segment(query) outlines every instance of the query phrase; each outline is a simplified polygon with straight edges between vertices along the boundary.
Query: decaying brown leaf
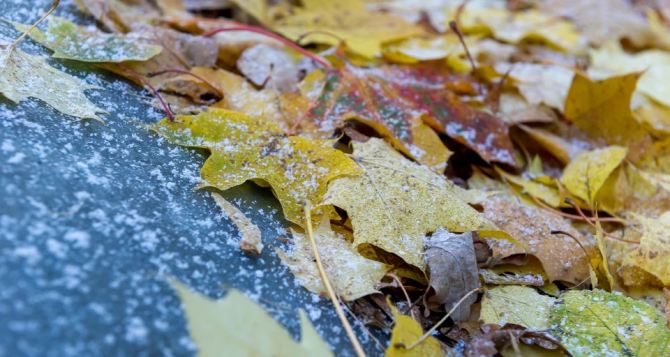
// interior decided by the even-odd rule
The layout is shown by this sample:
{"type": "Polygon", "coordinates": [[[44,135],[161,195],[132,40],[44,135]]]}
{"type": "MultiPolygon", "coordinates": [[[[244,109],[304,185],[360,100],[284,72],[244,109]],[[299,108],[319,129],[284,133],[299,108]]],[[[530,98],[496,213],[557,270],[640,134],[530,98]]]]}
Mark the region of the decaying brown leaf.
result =
{"type": "Polygon", "coordinates": [[[517,245],[501,240],[489,240],[494,259],[501,259],[512,256],[529,254],[539,259],[550,281],[560,281],[575,285],[584,282],[589,276],[589,257],[580,244],[588,249],[593,244],[570,225],[568,221],[545,210],[520,202],[516,197],[496,196],[484,202],[484,216],[493,222],[500,228],[526,246],[517,245]],[[579,243],[568,236],[552,234],[552,231],[564,231],[575,237],[579,243]]]}
{"type": "MultiPolygon", "coordinates": [[[[477,265],[473,243],[472,233],[452,234],[445,230],[440,229],[426,239],[425,258],[430,280],[430,284],[436,293],[427,300],[430,304],[444,306],[445,311],[450,311],[460,299],[473,289],[480,288],[477,265]]],[[[476,296],[472,295],[458,306],[451,316],[454,321],[464,321],[470,316],[470,305],[476,301],[476,296]]]]}

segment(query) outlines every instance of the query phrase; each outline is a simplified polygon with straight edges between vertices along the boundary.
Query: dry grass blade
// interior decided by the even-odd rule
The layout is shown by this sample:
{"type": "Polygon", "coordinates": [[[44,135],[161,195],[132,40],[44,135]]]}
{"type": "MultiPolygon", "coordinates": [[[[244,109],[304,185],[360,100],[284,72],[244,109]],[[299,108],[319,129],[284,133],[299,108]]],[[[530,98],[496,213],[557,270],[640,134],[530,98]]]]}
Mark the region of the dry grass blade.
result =
{"type": "Polygon", "coordinates": [[[15,40],[13,42],[9,47],[10,52],[20,44],[30,32],[34,29],[48,17],[53,13],[60,4],[60,0],[54,0],[50,8],[34,23],[15,40]]]}
{"type": "Polygon", "coordinates": [[[358,357],[364,357],[366,355],[351,326],[344,313],[339,300],[332,287],[324,269],[314,237],[312,224],[311,211],[311,206],[308,202],[304,207],[305,223],[308,239],[309,239],[316,262],[317,267],[323,283],[334,306],[337,314],[342,323],[347,335],[349,338],[358,357]]]}

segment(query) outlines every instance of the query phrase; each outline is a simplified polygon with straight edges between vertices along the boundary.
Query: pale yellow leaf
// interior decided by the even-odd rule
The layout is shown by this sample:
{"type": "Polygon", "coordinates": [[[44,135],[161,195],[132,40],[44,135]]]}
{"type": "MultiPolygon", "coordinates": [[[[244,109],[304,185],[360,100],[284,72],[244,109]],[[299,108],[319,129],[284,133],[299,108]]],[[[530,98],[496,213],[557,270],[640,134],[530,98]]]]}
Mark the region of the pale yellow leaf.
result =
{"type": "Polygon", "coordinates": [[[90,85],[78,78],[71,76],[48,65],[43,58],[30,55],[18,49],[6,45],[0,51],[0,93],[13,102],[18,103],[30,97],[40,99],[62,113],[81,118],[88,118],[103,121],[96,113],[105,113],[86,97],[83,91],[98,88],[90,85]]]}
{"type": "Polygon", "coordinates": [[[198,349],[198,355],[205,357],[215,357],[224,355],[235,356],[282,356],[286,357],[301,356],[333,356],[326,344],[319,336],[302,310],[300,310],[301,342],[294,341],[290,334],[266,312],[255,303],[238,291],[233,289],[229,290],[224,298],[219,300],[214,300],[192,291],[177,281],[172,281],[172,285],[176,290],[182,302],[188,324],[190,334],[198,349]]]}
{"type": "Polygon", "coordinates": [[[619,146],[612,146],[581,153],[571,161],[564,171],[560,181],[570,193],[587,202],[592,203],[610,175],[623,161],[627,153],[627,149],[619,146]]]}
{"type": "MultiPolygon", "coordinates": [[[[370,294],[379,293],[374,284],[379,283],[390,267],[378,262],[362,257],[342,235],[331,230],[329,219],[325,216],[314,233],[314,237],[324,268],[325,272],[333,286],[336,295],[347,301],[351,301],[370,294]]],[[[315,260],[309,240],[305,235],[293,231],[293,246],[289,251],[276,250],[284,264],[288,266],[300,284],[310,291],[317,294],[326,296],[326,290],[322,282],[315,260]]]]}
{"type": "Polygon", "coordinates": [[[549,326],[549,316],[555,299],[551,297],[539,294],[535,289],[523,286],[502,286],[487,290],[484,294],[481,303],[480,319],[485,323],[490,323],[502,325],[509,323],[521,325],[533,330],[546,330],[549,326]]]}

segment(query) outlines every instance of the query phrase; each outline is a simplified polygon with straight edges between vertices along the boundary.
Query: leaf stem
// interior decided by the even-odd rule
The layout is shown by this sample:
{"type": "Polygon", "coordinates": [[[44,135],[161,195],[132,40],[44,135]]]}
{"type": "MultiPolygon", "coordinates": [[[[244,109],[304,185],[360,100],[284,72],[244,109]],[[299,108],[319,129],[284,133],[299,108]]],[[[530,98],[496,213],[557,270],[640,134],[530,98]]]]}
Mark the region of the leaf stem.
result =
{"type": "Polygon", "coordinates": [[[151,77],[157,76],[168,73],[177,73],[190,76],[202,82],[207,86],[214,91],[219,98],[223,98],[224,94],[215,86],[212,83],[200,76],[184,69],[172,68],[173,69],[168,69],[150,73],[146,76],[151,77]]]}
{"type": "Polygon", "coordinates": [[[240,31],[257,33],[275,40],[311,59],[326,68],[332,68],[332,65],[327,60],[303,48],[297,44],[277,34],[261,28],[253,26],[240,24],[232,27],[222,28],[218,28],[205,32],[202,36],[210,37],[216,34],[224,32],[236,32],[240,31]]]}
{"type": "Polygon", "coordinates": [[[450,21],[449,24],[450,28],[454,31],[458,38],[464,48],[467,57],[471,65],[472,69],[472,71],[476,71],[477,68],[474,60],[470,52],[468,47],[465,42],[464,36],[458,25],[456,21],[450,21]]]}
{"type": "Polygon", "coordinates": [[[123,65],[119,65],[119,69],[120,68],[128,73],[135,78],[158,99],[166,115],[171,122],[175,121],[174,120],[174,114],[162,96],[158,91],[143,75],[132,69],[123,65]]]}
{"type": "Polygon", "coordinates": [[[311,212],[311,206],[308,202],[304,207],[305,223],[307,234],[321,279],[334,306],[337,314],[349,338],[358,357],[365,357],[366,355],[342,309],[340,302],[333,289],[328,278],[322,263],[314,237],[312,225],[311,212]]]}
{"type": "Polygon", "coordinates": [[[409,350],[415,347],[421,343],[433,333],[441,324],[445,322],[454,311],[469,297],[476,292],[480,291],[483,287],[479,287],[471,290],[462,297],[443,318],[434,325],[427,331],[416,341],[404,349],[409,350]]]}

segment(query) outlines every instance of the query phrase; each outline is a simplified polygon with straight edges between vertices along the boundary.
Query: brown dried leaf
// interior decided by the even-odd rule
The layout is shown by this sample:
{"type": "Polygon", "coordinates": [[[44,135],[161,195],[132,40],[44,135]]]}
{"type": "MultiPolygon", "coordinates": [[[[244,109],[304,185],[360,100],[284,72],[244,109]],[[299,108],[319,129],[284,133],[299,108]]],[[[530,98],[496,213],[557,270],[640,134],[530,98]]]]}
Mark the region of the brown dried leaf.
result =
{"type": "MultiPolygon", "coordinates": [[[[472,237],[472,233],[453,234],[443,229],[438,229],[434,234],[426,239],[426,244],[425,258],[430,278],[430,284],[436,293],[428,299],[429,304],[444,306],[445,311],[450,311],[460,299],[472,290],[479,287],[478,269],[472,237]]],[[[468,319],[470,312],[470,307],[477,299],[476,295],[472,295],[461,303],[451,316],[454,321],[462,321],[468,319]]]]}
{"type": "Polygon", "coordinates": [[[553,235],[550,231],[558,230],[570,233],[575,237],[588,249],[593,243],[572,227],[568,221],[539,208],[522,203],[516,197],[494,196],[484,202],[484,216],[493,222],[501,229],[528,247],[527,251],[522,245],[514,245],[506,241],[498,240],[489,240],[488,242],[493,250],[493,259],[497,260],[516,255],[531,254],[540,260],[550,281],[560,281],[572,284],[579,284],[589,277],[589,259],[576,241],[564,235],[553,235]]]}

